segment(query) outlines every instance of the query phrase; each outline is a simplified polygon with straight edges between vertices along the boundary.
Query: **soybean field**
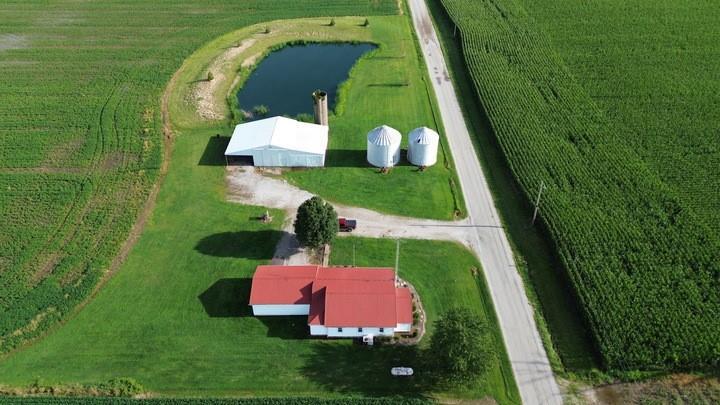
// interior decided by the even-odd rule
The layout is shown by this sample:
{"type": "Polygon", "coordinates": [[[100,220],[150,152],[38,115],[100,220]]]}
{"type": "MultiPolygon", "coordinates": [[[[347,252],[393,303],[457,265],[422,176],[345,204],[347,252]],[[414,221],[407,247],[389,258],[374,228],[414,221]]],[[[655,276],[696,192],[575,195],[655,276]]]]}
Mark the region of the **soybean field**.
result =
{"type": "Polygon", "coordinates": [[[717,230],[718,177],[718,77],[712,68],[718,64],[717,12],[710,2],[675,2],[656,0],[634,5],[611,1],[576,4],[549,0],[537,2],[506,0],[441,0],[458,29],[468,70],[505,159],[528,200],[534,199],[542,183],[545,187],[540,208],[540,224],[551,238],[577,296],[605,367],[622,370],[712,366],[720,362],[720,327],[716,315],[720,310],[720,240],[717,230]],[[652,76],[635,67],[653,63],[652,76]],[[687,56],[685,61],[674,65],[673,53],[687,56]]]}
{"type": "Polygon", "coordinates": [[[161,92],[187,55],[214,37],[250,24],[276,19],[313,16],[397,14],[396,1],[319,0],[299,2],[288,0],[266,1],[158,1],[150,3],[122,0],[90,2],[49,1],[31,2],[10,0],[0,3],[0,125],[0,322],[0,353],[38,335],[62,318],[91,293],[106,273],[146,202],[151,189],[160,176],[164,151],[161,112],[161,92]]]}

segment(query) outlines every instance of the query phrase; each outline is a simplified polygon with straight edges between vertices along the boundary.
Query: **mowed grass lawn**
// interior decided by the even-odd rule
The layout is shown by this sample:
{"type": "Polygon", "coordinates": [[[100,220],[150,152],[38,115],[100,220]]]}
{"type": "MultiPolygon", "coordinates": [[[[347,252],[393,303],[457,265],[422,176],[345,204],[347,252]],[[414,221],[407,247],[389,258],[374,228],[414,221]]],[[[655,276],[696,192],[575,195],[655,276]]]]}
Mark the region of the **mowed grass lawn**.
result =
{"type": "MultiPolygon", "coordinates": [[[[419,369],[417,379],[394,379],[389,376],[389,367],[400,364],[418,366],[416,348],[368,348],[343,340],[309,339],[304,317],[263,319],[252,317],[247,304],[251,277],[257,264],[267,263],[281,234],[282,212],[271,212],[276,221],[266,225],[254,219],[266,209],[226,203],[221,141],[213,143],[214,135],[227,129],[224,122],[215,126],[205,123],[195,127],[175,125],[176,138],[170,169],[159,194],[155,211],[143,234],[121,269],[79,314],[41,340],[0,360],[0,385],[20,387],[37,383],[45,385],[101,382],[116,377],[133,377],[155,396],[361,396],[394,395],[476,398],[491,396],[501,403],[520,402],[482,278],[474,277],[470,268],[480,268],[473,256],[458,244],[404,240],[401,261],[401,275],[415,284],[422,297],[431,322],[447,308],[457,305],[469,307],[493,325],[497,357],[487,374],[473,386],[448,392],[430,392],[422,377],[425,370],[419,369]]],[[[394,242],[355,239],[358,264],[389,265],[394,262],[394,242]]],[[[332,262],[350,264],[351,239],[338,240],[332,262]]],[[[181,87],[196,66],[188,65],[177,83],[181,87]]],[[[387,25],[401,24],[407,16],[387,20],[387,25]]],[[[346,108],[354,107],[350,97],[346,108]]]]}
{"type": "Polygon", "coordinates": [[[296,170],[288,172],[285,177],[298,186],[335,202],[365,207],[392,214],[441,219],[454,219],[457,209],[459,215],[464,216],[464,201],[454,172],[452,158],[447,148],[439,113],[434,105],[434,94],[426,76],[424,62],[418,53],[409,19],[398,15],[370,18],[369,41],[379,44],[379,48],[359,61],[352,70],[349,79],[339,93],[339,106],[329,118],[330,136],[325,168],[320,170],[296,170]],[[383,123],[400,131],[403,137],[401,146],[403,150],[400,165],[392,169],[389,174],[381,174],[378,169],[369,165],[366,160],[367,132],[383,123]],[[407,133],[420,126],[426,126],[440,131],[443,145],[438,152],[438,163],[421,173],[404,157],[407,146],[407,133]]]}

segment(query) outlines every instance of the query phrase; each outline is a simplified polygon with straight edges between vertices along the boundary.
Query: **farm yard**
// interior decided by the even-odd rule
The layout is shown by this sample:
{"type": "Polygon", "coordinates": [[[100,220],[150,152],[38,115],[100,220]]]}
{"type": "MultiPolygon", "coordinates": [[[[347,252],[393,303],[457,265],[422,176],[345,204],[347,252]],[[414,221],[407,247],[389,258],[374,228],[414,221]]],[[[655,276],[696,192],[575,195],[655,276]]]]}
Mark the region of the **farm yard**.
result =
{"type": "MultiPolygon", "coordinates": [[[[704,98],[705,91],[687,86],[696,69],[701,78],[710,62],[675,65],[670,58],[655,61],[651,69],[660,77],[663,68],[688,78],[684,88],[698,103],[698,118],[681,117],[671,125],[664,124],[675,119],[670,113],[682,105],[671,105],[647,115],[643,109],[654,109],[659,99],[670,101],[669,93],[660,91],[664,82],[634,80],[643,70],[630,70],[633,59],[625,59],[624,69],[611,70],[603,52],[588,57],[588,48],[597,49],[599,45],[588,45],[581,40],[602,41],[603,36],[591,36],[593,27],[608,33],[604,20],[595,18],[604,8],[583,11],[593,18],[579,19],[570,6],[541,1],[525,8],[516,1],[472,2],[461,0],[441,1],[459,30],[465,57],[474,86],[507,162],[528,200],[533,200],[544,183],[540,214],[542,226],[553,241],[589,325],[604,366],[616,370],[656,370],[679,367],[707,367],[717,363],[720,331],[713,317],[720,305],[718,238],[703,204],[716,204],[716,195],[707,184],[718,178],[707,174],[713,164],[713,124],[713,98],[704,98]],[[689,171],[685,164],[667,164],[663,157],[668,153],[698,162],[696,175],[704,178],[703,197],[694,197],[675,179],[689,171]],[[613,75],[627,74],[632,86],[617,85],[613,75]],[[586,22],[587,37],[575,35],[580,20],[586,22]],[[682,138],[689,148],[677,147],[681,134],[690,131],[694,134],[682,138]],[[650,96],[636,104],[637,89],[650,96]],[[665,142],[667,132],[676,134],[677,142],[665,142]],[[540,28],[547,26],[555,39],[540,28]],[[560,8],[565,19],[556,20],[560,8]],[[707,138],[696,144],[690,139],[707,138]],[[609,93],[618,89],[627,93],[609,93]],[[662,143],[662,150],[652,148],[662,143]]],[[[670,26],[707,12],[695,28],[698,42],[685,44],[689,54],[703,55],[704,44],[718,44],[702,21],[712,21],[710,6],[689,8],[679,5],[671,14],[678,19],[667,21],[670,26]]],[[[626,26],[646,33],[648,25],[623,24],[622,19],[613,22],[618,37],[626,26]]],[[[621,46],[634,50],[634,41],[618,42],[614,60],[622,61],[626,54],[621,46]]],[[[596,5],[626,16],[632,18],[622,7],[596,5]]],[[[660,38],[646,37],[643,42],[656,44],[660,38]]],[[[654,2],[657,10],[670,2],[654,2]]],[[[668,37],[663,46],[672,47],[672,38],[668,37]]],[[[630,52],[630,57],[643,58],[630,52]]]]}
{"type": "MultiPolygon", "coordinates": [[[[217,38],[188,57],[172,82],[165,98],[174,140],[171,157],[152,215],[133,249],[118,271],[77,314],[43,338],[0,359],[0,385],[3,389],[41,385],[97,384],[115,377],[133,378],[154,396],[257,396],[370,397],[392,395],[445,398],[491,398],[502,404],[520,403],[519,397],[478,261],[463,247],[454,243],[402,240],[400,276],[413,283],[423,297],[429,320],[428,331],[439,314],[452,307],[465,307],[490,324],[494,356],[481,380],[466,387],[449,388],[429,386],[421,368],[416,368],[417,379],[399,380],[384,372],[397,363],[421,366],[416,347],[380,347],[369,349],[349,341],[308,339],[306,325],[296,319],[266,319],[251,317],[246,302],[255,265],[268,263],[282,234],[283,212],[270,210],[273,221],[266,224],[255,219],[266,209],[228,202],[222,153],[226,144],[215,135],[231,133],[230,108],[225,106],[223,119],[207,120],[198,114],[196,99],[189,95],[214,59],[238,42],[253,36],[258,40],[221,68],[231,71],[243,60],[289,38],[321,36],[321,40],[367,40],[380,45],[378,52],[360,60],[352,72],[352,81],[340,90],[347,113],[362,115],[366,123],[390,121],[394,116],[404,117],[407,127],[414,121],[433,124],[433,101],[425,85],[419,58],[413,46],[409,22],[404,16],[375,16],[369,28],[360,26],[361,18],[336,18],[334,27],[327,26],[328,18],[270,22],[248,27],[217,38]],[[402,98],[412,100],[398,116],[380,103],[363,104],[363,93],[355,89],[367,86],[366,75],[380,83],[398,80],[396,72],[388,70],[386,75],[374,68],[373,57],[391,57],[407,67],[407,88],[395,95],[385,94],[390,105],[402,98]],[[269,24],[274,36],[270,41],[262,31],[269,24]]],[[[439,183],[437,194],[448,204],[425,204],[422,209],[403,202],[403,196],[374,197],[391,212],[452,219],[454,208],[449,179],[455,174],[442,163],[420,174],[401,166],[386,176],[418,189],[431,190],[439,183]]],[[[394,241],[343,238],[336,242],[331,264],[347,264],[352,242],[357,246],[357,264],[390,265],[394,262],[394,241]]],[[[361,124],[356,129],[343,114],[332,114],[331,119],[336,139],[361,150],[367,129],[361,124]],[[360,146],[351,142],[353,132],[361,140],[360,146]]],[[[359,179],[382,176],[372,167],[330,167],[323,169],[344,177],[343,170],[357,170],[359,179]]],[[[340,191],[327,187],[323,195],[332,200],[340,191]]],[[[377,185],[353,185],[376,194],[377,185]]],[[[218,85],[227,85],[219,98],[232,93],[232,86],[218,81],[218,85]]],[[[290,179],[297,184],[314,180],[290,179]]]]}
{"type": "MultiPolygon", "coordinates": [[[[0,228],[0,404],[12,395],[51,394],[37,403],[64,403],[63,395],[137,396],[155,401],[221,403],[225,397],[245,402],[410,403],[475,401],[504,404],[530,403],[716,401],[720,360],[720,122],[720,11],[710,2],[647,1],[637,5],[615,0],[578,4],[554,0],[166,1],[145,5],[125,0],[25,2],[11,0],[0,5],[0,228]],[[345,337],[374,328],[390,336],[406,327],[411,305],[421,333],[369,347],[356,340],[310,338],[304,317],[255,317],[248,303],[257,265],[322,261],[322,254],[293,246],[305,234],[293,226],[294,209],[312,193],[336,206],[329,227],[353,225],[333,241],[324,265],[398,268],[398,277],[417,291],[414,302],[386,269],[382,281],[406,294],[383,307],[394,319],[392,328],[354,322],[345,337]],[[277,75],[298,55],[325,66],[338,63],[330,89],[329,126],[296,123],[314,117],[246,100],[263,93],[293,101],[290,89],[266,83],[241,96],[275,56],[277,75]],[[483,361],[482,371],[463,384],[442,378],[437,338],[448,334],[445,321],[457,309],[482,326],[484,336],[467,339],[490,353],[483,361]],[[305,143],[268,156],[268,162],[298,162],[317,167],[265,168],[250,141],[227,153],[231,133],[264,139],[262,154],[276,146],[275,134],[303,134],[305,143]],[[408,157],[408,132],[423,125],[434,140],[428,167],[408,157]],[[226,167],[228,155],[246,163],[247,154],[257,168],[226,167]],[[412,377],[391,377],[390,367],[414,368],[412,377]],[[386,152],[402,138],[399,164],[386,152]]],[[[304,304],[289,297],[287,302],[255,302],[259,311],[296,310],[304,304]]],[[[311,73],[296,60],[294,81],[309,88],[311,73]]],[[[309,110],[316,96],[299,91],[309,110]]],[[[460,327],[449,334],[469,337],[460,327]]]]}
{"type": "MultiPolygon", "coordinates": [[[[178,136],[171,166],[157,202],[155,216],[121,270],[77,316],[45,338],[0,362],[1,385],[27,386],[36,382],[52,385],[101,382],[117,375],[134,378],[156,396],[323,396],[430,395],[415,384],[393,380],[388,374],[378,373],[403,360],[415,365],[412,350],[390,353],[393,348],[368,348],[345,341],[308,339],[305,320],[294,318],[265,319],[252,317],[246,304],[250,278],[256,266],[270,259],[279,236],[282,212],[271,212],[275,219],[270,225],[252,219],[262,209],[225,202],[223,166],[197,166],[198,159],[205,151],[205,140],[214,130],[202,130],[178,136]],[[327,364],[334,364],[333,372],[327,373],[327,364]]],[[[412,282],[421,293],[430,320],[452,305],[467,307],[494,325],[492,306],[476,260],[461,246],[450,243],[402,240],[400,276],[412,282]]],[[[510,368],[504,358],[501,337],[494,330],[497,356],[482,383],[457,392],[436,394],[475,398],[491,396],[501,403],[519,403],[510,368]]],[[[354,242],[357,265],[392,266],[396,247],[393,241],[341,238],[335,243],[331,264],[350,264],[354,242]]]]}
{"type": "Polygon", "coordinates": [[[61,2],[44,4],[8,1],[0,5],[3,24],[0,30],[0,72],[3,77],[0,112],[0,187],[0,269],[0,351],[6,351],[39,334],[71,312],[104,277],[129,232],[161,170],[163,137],[159,99],[164,86],[186,57],[207,41],[245,25],[272,19],[314,15],[360,15],[397,13],[397,4],[392,1],[360,3],[353,1],[321,1],[301,5],[294,1],[185,3],[163,1],[144,6],[123,1],[106,1],[94,4],[61,2]]]}

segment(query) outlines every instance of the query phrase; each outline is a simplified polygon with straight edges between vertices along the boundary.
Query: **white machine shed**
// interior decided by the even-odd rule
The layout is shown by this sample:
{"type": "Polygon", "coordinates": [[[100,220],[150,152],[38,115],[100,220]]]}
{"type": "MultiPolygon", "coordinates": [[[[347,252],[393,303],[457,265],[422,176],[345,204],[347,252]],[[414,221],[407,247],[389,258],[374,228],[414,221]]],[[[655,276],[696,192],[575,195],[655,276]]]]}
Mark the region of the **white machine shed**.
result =
{"type": "Polygon", "coordinates": [[[253,165],[263,167],[323,167],[324,163],[328,140],[328,127],[294,120],[286,117],[279,116],[236,125],[225,154],[229,162],[251,158],[253,165]]]}

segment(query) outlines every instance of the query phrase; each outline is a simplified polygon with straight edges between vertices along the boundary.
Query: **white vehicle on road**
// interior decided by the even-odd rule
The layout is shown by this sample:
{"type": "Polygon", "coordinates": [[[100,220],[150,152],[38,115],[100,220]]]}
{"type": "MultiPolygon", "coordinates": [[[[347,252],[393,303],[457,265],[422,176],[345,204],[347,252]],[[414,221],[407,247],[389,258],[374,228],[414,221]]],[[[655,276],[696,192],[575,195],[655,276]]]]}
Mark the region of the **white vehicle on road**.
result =
{"type": "Polygon", "coordinates": [[[414,370],[412,368],[408,367],[393,367],[391,370],[391,374],[394,376],[411,376],[414,374],[414,370]]]}

